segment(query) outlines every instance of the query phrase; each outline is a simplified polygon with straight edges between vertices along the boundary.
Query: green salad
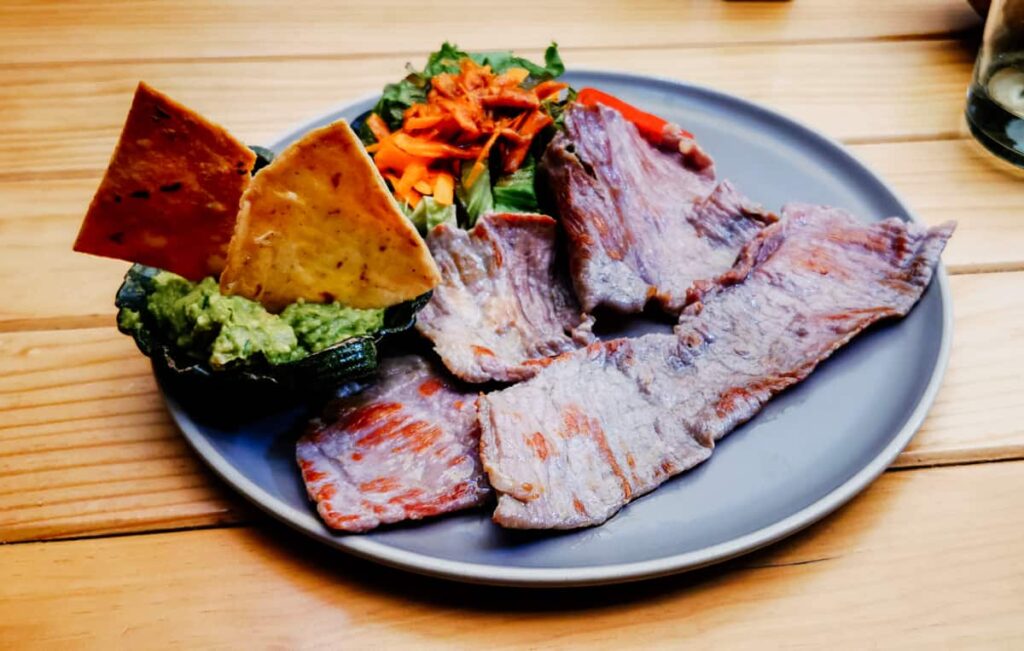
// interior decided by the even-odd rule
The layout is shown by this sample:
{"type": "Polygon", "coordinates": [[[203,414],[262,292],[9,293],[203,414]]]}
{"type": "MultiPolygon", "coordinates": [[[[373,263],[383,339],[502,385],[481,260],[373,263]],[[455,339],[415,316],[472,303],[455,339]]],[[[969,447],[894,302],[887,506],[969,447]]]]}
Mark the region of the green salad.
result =
{"type": "Polygon", "coordinates": [[[423,70],[409,69],[406,78],[386,86],[379,101],[358,125],[358,133],[406,213],[423,234],[442,222],[470,229],[484,212],[536,212],[540,209],[536,189],[537,160],[561,122],[564,109],[576,93],[558,78],[566,71],[555,43],[546,48],[543,65],[508,52],[468,53],[448,43],[429,56],[423,70]]]}

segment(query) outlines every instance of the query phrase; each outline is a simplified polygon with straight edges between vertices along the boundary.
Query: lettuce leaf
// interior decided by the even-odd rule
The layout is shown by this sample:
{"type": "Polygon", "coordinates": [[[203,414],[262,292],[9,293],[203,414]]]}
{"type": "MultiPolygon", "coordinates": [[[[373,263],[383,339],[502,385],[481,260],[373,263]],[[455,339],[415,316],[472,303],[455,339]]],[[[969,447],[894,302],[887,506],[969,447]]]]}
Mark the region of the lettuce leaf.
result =
{"type": "Polygon", "coordinates": [[[438,203],[430,195],[422,198],[415,208],[407,216],[420,232],[425,235],[436,226],[442,223],[450,224],[452,226],[457,226],[457,210],[454,204],[445,206],[438,203]]]}
{"type": "Polygon", "coordinates": [[[504,51],[477,53],[469,55],[475,62],[481,65],[490,65],[495,72],[501,73],[512,67],[525,68],[530,74],[530,79],[534,84],[559,77],[565,72],[565,67],[558,51],[557,43],[552,42],[545,51],[545,66],[538,65],[529,60],[515,55],[509,51],[504,51]]]}
{"type": "Polygon", "coordinates": [[[559,99],[555,97],[545,100],[541,103],[542,109],[552,117],[554,121],[553,126],[555,130],[560,130],[564,128],[564,116],[566,108],[576,99],[577,94],[576,89],[568,88],[564,99],[559,99]]]}
{"type": "MultiPolygon", "coordinates": [[[[426,102],[431,79],[438,74],[458,72],[460,59],[469,58],[480,65],[488,65],[498,74],[514,67],[526,69],[530,74],[524,85],[528,87],[560,76],[566,71],[556,43],[552,42],[545,51],[543,66],[507,51],[469,53],[446,41],[437,51],[429,55],[423,70],[418,71],[407,65],[408,75],[400,81],[385,86],[382,96],[371,111],[380,115],[391,130],[401,129],[405,111],[414,104],[426,102]]],[[[539,208],[534,187],[535,160],[532,154],[518,171],[499,179],[493,187],[490,171],[486,169],[470,188],[466,186],[471,165],[464,165],[456,191],[459,208],[438,206],[432,199],[426,198],[413,210],[405,209],[407,214],[422,233],[439,223],[461,221],[464,228],[472,228],[482,214],[494,210],[510,212],[533,212],[539,208]]],[[[552,98],[543,103],[544,108],[555,120],[555,127],[559,127],[566,101],[552,98]]],[[[359,120],[357,131],[362,141],[368,145],[376,141],[363,120],[359,120]]],[[[535,153],[539,153],[551,135],[537,138],[535,153]]],[[[570,100],[574,94],[570,88],[570,100]]]]}
{"type": "MultiPolygon", "coordinates": [[[[469,53],[446,41],[439,50],[429,55],[424,69],[420,72],[408,66],[408,75],[399,82],[386,85],[380,99],[372,110],[383,118],[390,129],[397,129],[401,127],[405,111],[414,104],[426,102],[430,80],[437,74],[458,72],[460,59],[469,57],[479,65],[490,65],[495,72],[501,73],[512,67],[521,67],[530,72],[529,85],[561,76],[566,69],[559,54],[557,44],[552,42],[545,51],[543,67],[508,51],[501,51],[478,53],[469,53]]],[[[363,123],[359,136],[367,143],[375,142],[363,123]]]]}
{"type": "Polygon", "coordinates": [[[535,189],[536,160],[530,155],[516,172],[500,177],[493,185],[494,210],[500,212],[538,212],[538,201],[535,189]]]}
{"type": "Polygon", "coordinates": [[[483,213],[490,212],[494,207],[494,199],[492,194],[490,173],[487,168],[477,177],[472,186],[466,186],[469,177],[472,164],[463,164],[461,172],[461,177],[456,189],[457,198],[465,209],[467,217],[463,226],[467,229],[472,228],[483,213]]]}
{"type": "MultiPolygon", "coordinates": [[[[407,77],[396,83],[386,84],[381,97],[371,111],[377,113],[383,119],[390,129],[396,130],[402,126],[405,111],[414,104],[427,102],[428,79],[413,70],[407,77]]],[[[360,127],[360,136],[363,141],[371,143],[375,140],[363,121],[360,127]]]]}
{"type": "Polygon", "coordinates": [[[446,41],[442,45],[439,50],[429,55],[427,61],[425,68],[421,74],[428,80],[436,75],[444,73],[457,73],[459,70],[459,60],[471,56],[470,54],[460,49],[456,46],[446,41]]]}
{"type": "Polygon", "coordinates": [[[561,76],[566,69],[559,54],[557,43],[552,42],[545,51],[545,64],[541,66],[525,58],[514,55],[511,51],[501,51],[469,53],[446,41],[438,51],[430,55],[422,75],[428,79],[438,74],[459,72],[459,59],[468,57],[479,65],[489,65],[494,72],[501,73],[513,67],[523,68],[529,71],[532,81],[536,83],[561,76]]]}

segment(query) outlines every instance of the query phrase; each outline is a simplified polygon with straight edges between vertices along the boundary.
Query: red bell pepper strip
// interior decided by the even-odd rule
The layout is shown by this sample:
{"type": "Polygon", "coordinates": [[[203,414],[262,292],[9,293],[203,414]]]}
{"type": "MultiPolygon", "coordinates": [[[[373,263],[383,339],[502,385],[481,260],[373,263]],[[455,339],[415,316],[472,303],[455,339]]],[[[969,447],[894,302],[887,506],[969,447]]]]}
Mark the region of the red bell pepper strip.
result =
{"type": "MultiPolygon", "coordinates": [[[[665,130],[670,124],[665,120],[655,115],[643,111],[615,97],[597,89],[589,87],[579,90],[576,100],[584,106],[593,107],[600,103],[618,111],[628,120],[634,124],[645,138],[656,145],[661,145],[665,139],[665,130]]],[[[693,134],[679,128],[679,135],[689,139],[693,139],[693,134]]]]}

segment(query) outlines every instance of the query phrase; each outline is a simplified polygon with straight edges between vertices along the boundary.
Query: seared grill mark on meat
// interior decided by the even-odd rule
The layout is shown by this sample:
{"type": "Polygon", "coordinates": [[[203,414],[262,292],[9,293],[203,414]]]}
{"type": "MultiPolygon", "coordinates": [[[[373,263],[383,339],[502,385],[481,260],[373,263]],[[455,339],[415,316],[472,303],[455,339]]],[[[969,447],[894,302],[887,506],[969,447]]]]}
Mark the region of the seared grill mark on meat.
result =
{"type": "Polygon", "coordinates": [[[953,224],[929,229],[894,219],[864,225],[840,210],[794,204],[784,210],[785,219],[759,233],[741,252],[734,267],[713,280],[695,283],[674,335],[654,335],[596,343],[558,358],[531,380],[481,398],[479,407],[483,464],[500,499],[493,519],[504,526],[519,528],[570,528],[600,524],[629,501],[709,457],[717,440],[754,415],[775,394],[804,379],[823,360],[865,328],[880,319],[906,315],[926,289],[953,224]],[[549,454],[540,458],[526,436],[561,428],[564,436],[548,436],[549,454]],[[526,482],[534,488],[527,500],[519,489],[526,482]]]}
{"type": "Polygon", "coordinates": [[[443,388],[443,382],[437,378],[433,378],[426,381],[418,387],[418,391],[422,396],[427,397],[434,395],[438,391],[443,388]]]}
{"type": "Polygon", "coordinates": [[[416,328],[432,342],[446,366],[457,376],[469,382],[514,381],[532,377],[548,357],[577,348],[577,341],[590,341],[589,322],[585,322],[555,255],[556,221],[544,215],[494,214],[485,216],[469,233],[443,224],[428,234],[428,245],[442,272],[442,284],[435,289],[431,300],[418,316],[416,328]]]}
{"type": "Polygon", "coordinates": [[[646,141],[617,111],[603,106],[590,108],[574,105],[566,115],[566,129],[555,137],[543,157],[541,168],[557,204],[563,226],[570,241],[570,272],[577,295],[586,313],[603,304],[624,312],[639,312],[650,299],[672,313],[684,307],[687,287],[696,279],[712,277],[730,268],[741,247],[766,225],[778,219],[740,195],[728,182],[716,183],[711,163],[692,169],[692,160],[678,152],[662,151],[646,141]]]}
{"type": "Polygon", "coordinates": [[[358,395],[337,399],[328,406],[323,417],[312,422],[308,433],[297,442],[297,458],[309,495],[328,527],[348,531],[366,531],[382,524],[420,518],[480,505],[489,493],[478,456],[479,427],[475,409],[458,408],[476,404],[474,395],[461,390],[425,360],[412,356],[384,360],[373,385],[358,395]]]}
{"type": "Polygon", "coordinates": [[[607,438],[599,421],[586,415],[578,405],[567,405],[563,412],[563,424],[562,435],[566,438],[577,436],[586,436],[591,438],[599,451],[601,457],[612,473],[620,482],[624,499],[628,501],[632,494],[632,487],[628,479],[618,463],[608,443],[607,438]]]}
{"type": "Polygon", "coordinates": [[[546,438],[539,432],[534,432],[533,434],[527,437],[526,442],[535,452],[538,458],[545,461],[550,453],[546,438]]]}
{"type": "Polygon", "coordinates": [[[419,421],[411,424],[404,428],[401,434],[405,442],[393,448],[392,452],[397,454],[404,452],[422,453],[428,450],[435,445],[442,435],[442,431],[440,427],[419,421]]]}
{"type": "MultiPolygon", "coordinates": [[[[365,493],[392,492],[399,486],[398,481],[391,477],[382,477],[363,483],[358,486],[359,490],[365,493]]],[[[327,488],[334,488],[332,485],[327,488]]]]}
{"type": "Polygon", "coordinates": [[[402,405],[397,403],[382,402],[367,405],[349,412],[339,424],[343,429],[357,430],[366,429],[375,424],[388,421],[390,417],[396,414],[402,410],[402,405]]]}

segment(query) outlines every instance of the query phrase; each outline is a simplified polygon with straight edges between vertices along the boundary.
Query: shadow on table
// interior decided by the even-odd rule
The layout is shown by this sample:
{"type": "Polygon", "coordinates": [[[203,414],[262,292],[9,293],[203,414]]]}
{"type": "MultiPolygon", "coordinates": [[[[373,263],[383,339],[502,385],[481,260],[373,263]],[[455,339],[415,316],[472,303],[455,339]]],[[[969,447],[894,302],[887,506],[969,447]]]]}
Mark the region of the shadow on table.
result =
{"type": "Polygon", "coordinates": [[[567,588],[528,588],[466,584],[409,573],[343,554],[285,528],[261,515],[257,516],[252,534],[270,548],[275,548],[308,575],[330,582],[358,583],[360,589],[381,597],[438,608],[500,614],[565,613],[600,610],[683,596],[699,599],[704,607],[742,599],[744,595],[731,591],[721,593],[721,600],[715,599],[714,593],[755,572],[773,572],[764,583],[756,581],[759,598],[788,595],[799,589],[799,581],[806,573],[795,571],[788,573],[783,568],[837,561],[840,555],[823,535],[850,511],[858,511],[853,517],[858,525],[843,535],[843,548],[849,550],[861,533],[870,531],[885,511],[884,502],[892,498],[891,494],[873,496],[870,509],[857,507],[868,500],[856,500],[829,517],[790,538],[743,557],[691,572],[633,583],[567,588]]]}

